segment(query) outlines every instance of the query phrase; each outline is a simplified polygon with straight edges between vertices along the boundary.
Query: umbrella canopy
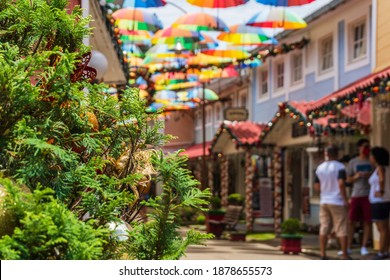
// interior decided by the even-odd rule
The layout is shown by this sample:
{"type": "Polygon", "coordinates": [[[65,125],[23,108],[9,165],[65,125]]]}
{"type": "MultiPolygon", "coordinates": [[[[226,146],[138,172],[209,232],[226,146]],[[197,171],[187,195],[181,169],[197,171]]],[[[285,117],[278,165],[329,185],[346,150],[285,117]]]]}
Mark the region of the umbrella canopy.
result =
{"type": "Polygon", "coordinates": [[[288,7],[295,6],[299,6],[303,5],[308,4],[315,1],[316,0],[254,0],[257,2],[266,5],[279,6],[288,7]]]}
{"type": "Polygon", "coordinates": [[[200,52],[206,55],[213,56],[215,56],[221,58],[241,59],[245,59],[250,57],[250,54],[247,52],[239,50],[227,49],[213,49],[209,50],[203,50],[200,52]]]}
{"type": "Polygon", "coordinates": [[[224,57],[220,57],[207,55],[202,53],[198,53],[196,56],[192,57],[189,58],[187,62],[188,65],[197,65],[201,66],[208,65],[218,65],[232,62],[232,58],[224,57]]]}
{"type": "Polygon", "coordinates": [[[200,41],[195,45],[196,49],[209,49],[218,47],[218,42],[215,40],[210,36],[202,34],[202,35],[204,39],[200,41]]]}
{"type": "Polygon", "coordinates": [[[187,0],[187,2],[193,5],[201,7],[210,8],[224,8],[238,6],[246,3],[250,0],[187,0]]]}
{"type": "Polygon", "coordinates": [[[122,7],[125,8],[129,7],[130,8],[152,8],[161,7],[166,5],[166,1],[164,0],[125,0],[123,3],[122,7]]]}
{"type": "Polygon", "coordinates": [[[256,14],[247,22],[247,25],[252,26],[268,28],[276,28],[293,29],[297,29],[304,28],[308,25],[302,18],[293,12],[285,9],[286,8],[275,8],[270,10],[266,10],[256,14]]]}
{"type": "Polygon", "coordinates": [[[122,44],[122,51],[129,57],[135,56],[136,57],[143,57],[144,55],[140,48],[134,44],[128,43],[124,44],[122,44]]]}
{"type": "Polygon", "coordinates": [[[248,33],[240,33],[224,32],[219,35],[218,35],[217,39],[230,43],[234,45],[258,45],[275,44],[277,41],[268,37],[267,36],[262,34],[248,33]]]}
{"type": "Polygon", "coordinates": [[[176,99],[176,92],[171,90],[160,90],[162,91],[157,91],[153,96],[154,100],[155,99],[163,100],[176,99]]]}
{"type": "Polygon", "coordinates": [[[155,87],[156,90],[178,90],[188,88],[195,87],[199,85],[199,82],[197,81],[176,80],[175,80],[169,80],[169,83],[167,84],[162,84],[160,85],[156,84],[155,87]]]}
{"type": "MultiPolygon", "coordinates": [[[[189,91],[188,92],[188,98],[197,102],[200,102],[203,98],[203,89],[201,88],[195,88],[189,91]]],[[[205,100],[214,101],[219,99],[218,95],[215,92],[210,89],[206,89],[208,88],[204,89],[204,96],[205,100]]]]}
{"type": "Polygon", "coordinates": [[[111,15],[115,20],[115,25],[122,29],[135,30],[144,30],[155,31],[162,28],[162,24],[156,15],[139,9],[124,8],[116,11],[111,15]]]}
{"type": "Polygon", "coordinates": [[[229,31],[228,27],[222,20],[215,16],[199,12],[201,13],[197,13],[187,14],[180,17],[172,24],[172,27],[191,30],[194,31],[229,31]]]}
{"type": "Polygon", "coordinates": [[[178,42],[182,42],[185,38],[189,41],[196,42],[198,42],[204,39],[200,32],[182,29],[170,27],[159,31],[155,33],[155,34],[152,39],[152,44],[175,44],[178,42]]]}
{"type": "Polygon", "coordinates": [[[190,56],[190,54],[186,51],[180,53],[176,53],[168,47],[170,46],[166,44],[158,44],[153,46],[144,54],[149,57],[160,58],[185,58],[190,56]]]}

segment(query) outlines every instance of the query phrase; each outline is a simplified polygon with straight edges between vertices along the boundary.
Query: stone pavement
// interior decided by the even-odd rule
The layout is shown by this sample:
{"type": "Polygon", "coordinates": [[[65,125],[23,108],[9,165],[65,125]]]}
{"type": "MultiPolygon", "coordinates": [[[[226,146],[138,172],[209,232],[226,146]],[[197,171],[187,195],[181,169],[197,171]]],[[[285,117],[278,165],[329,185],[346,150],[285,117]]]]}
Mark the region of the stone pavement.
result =
{"type": "MultiPolygon", "coordinates": [[[[215,239],[206,241],[206,246],[196,245],[198,246],[190,246],[182,260],[319,260],[320,258],[318,240],[318,235],[314,234],[305,234],[302,240],[302,251],[299,255],[288,254],[284,254],[280,249],[281,242],[279,238],[263,241],[231,241],[226,238],[226,236],[220,239],[215,239]]],[[[355,260],[369,260],[373,258],[374,254],[374,249],[368,248],[371,254],[367,256],[360,256],[360,248],[357,247],[352,250],[351,258],[355,260]]],[[[338,250],[337,248],[327,249],[328,259],[339,260],[340,258],[337,254],[338,250]]],[[[263,227],[264,232],[272,232],[272,228],[263,227]]],[[[183,232],[189,229],[183,228],[183,232]]]]}

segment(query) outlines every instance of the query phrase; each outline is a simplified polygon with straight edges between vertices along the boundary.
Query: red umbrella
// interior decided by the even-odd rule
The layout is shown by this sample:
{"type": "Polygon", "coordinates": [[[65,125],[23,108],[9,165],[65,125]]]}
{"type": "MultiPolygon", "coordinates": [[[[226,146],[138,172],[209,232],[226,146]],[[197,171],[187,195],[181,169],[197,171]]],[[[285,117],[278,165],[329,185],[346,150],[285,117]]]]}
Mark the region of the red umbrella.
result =
{"type": "Polygon", "coordinates": [[[187,2],[193,5],[208,8],[224,8],[237,6],[242,5],[248,2],[250,0],[187,0],[187,2]]]}
{"type": "Polygon", "coordinates": [[[177,27],[179,28],[186,29],[194,31],[228,31],[229,29],[227,25],[223,21],[217,17],[204,13],[193,13],[191,14],[187,14],[180,17],[172,24],[173,27],[177,27]]]}

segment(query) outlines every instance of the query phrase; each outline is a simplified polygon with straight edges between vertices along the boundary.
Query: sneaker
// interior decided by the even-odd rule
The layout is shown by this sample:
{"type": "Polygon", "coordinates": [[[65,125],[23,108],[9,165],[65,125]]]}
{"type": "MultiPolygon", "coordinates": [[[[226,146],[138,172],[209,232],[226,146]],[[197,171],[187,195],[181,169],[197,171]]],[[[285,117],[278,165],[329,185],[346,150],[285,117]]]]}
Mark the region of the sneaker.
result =
{"type": "Polygon", "coordinates": [[[362,256],[365,256],[369,254],[369,252],[367,248],[365,247],[361,247],[361,248],[360,252],[362,256]]]}
{"type": "MultiPolygon", "coordinates": [[[[352,250],[351,249],[347,249],[347,253],[348,255],[352,254],[352,250]]],[[[338,251],[337,255],[340,256],[344,255],[343,254],[343,252],[342,251],[338,251]]]]}

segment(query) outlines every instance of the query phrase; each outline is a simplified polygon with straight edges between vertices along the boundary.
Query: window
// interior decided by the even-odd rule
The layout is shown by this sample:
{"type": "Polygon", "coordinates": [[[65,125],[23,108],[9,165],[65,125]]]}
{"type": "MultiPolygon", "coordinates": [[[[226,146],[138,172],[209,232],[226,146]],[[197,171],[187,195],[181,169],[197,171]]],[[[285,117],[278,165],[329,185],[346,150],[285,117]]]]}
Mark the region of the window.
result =
{"type": "Polygon", "coordinates": [[[333,68],[333,38],[334,37],[330,36],[320,41],[320,53],[319,51],[320,57],[320,72],[323,72],[329,69],[333,68]]]}
{"type": "Polygon", "coordinates": [[[206,119],[205,117],[206,123],[206,124],[210,124],[212,121],[212,119],[211,108],[206,108],[205,111],[206,119]]]}
{"type": "Polygon", "coordinates": [[[221,107],[219,104],[215,106],[215,117],[216,125],[219,125],[219,122],[222,120],[221,107]]]}
{"type": "Polygon", "coordinates": [[[280,62],[276,64],[276,88],[279,89],[283,88],[284,86],[284,62],[280,62]]]}
{"type": "Polygon", "coordinates": [[[300,54],[294,54],[292,57],[292,82],[295,83],[301,81],[303,76],[303,58],[302,53],[298,53],[300,54]]]}
{"type": "Polygon", "coordinates": [[[259,96],[260,98],[267,94],[268,92],[268,72],[267,70],[264,70],[260,71],[260,79],[259,83],[260,87],[259,92],[259,96]]]}
{"type": "Polygon", "coordinates": [[[351,37],[350,60],[354,60],[364,56],[366,55],[366,36],[367,38],[366,31],[366,26],[365,21],[359,21],[361,22],[355,24],[351,26],[351,37]]]}
{"type": "Polygon", "coordinates": [[[246,107],[247,105],[247,95],[245,94],[241,94],[240,97],[240,106],[242,107],[246,107]]]}

